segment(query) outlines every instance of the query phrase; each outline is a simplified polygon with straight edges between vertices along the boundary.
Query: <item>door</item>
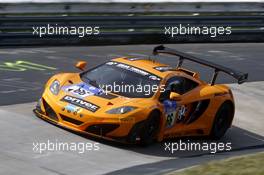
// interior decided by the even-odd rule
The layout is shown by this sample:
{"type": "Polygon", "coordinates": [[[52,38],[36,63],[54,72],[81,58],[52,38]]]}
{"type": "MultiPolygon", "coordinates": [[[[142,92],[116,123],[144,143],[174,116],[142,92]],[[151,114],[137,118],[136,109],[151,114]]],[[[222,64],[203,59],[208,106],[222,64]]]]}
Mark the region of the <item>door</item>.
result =
{"type": "Polygon", "coordinates": [[[173,128],[178,126],[176,125],[182,125],[187,124],[190,118],[190,115],[193,111],[194,107],[194,103],[184,103],[184,100],[179,101],[171,100],[170,97],[170,92],[174,92],[178,94],[182,97],[184,98],[184,94],[192,90],[199,85],[198,84],[198,83],[191,80],[187,78],[178,76],[174,76],[169,79],[168,80],[165,85],[165,91],[161,94],[159,99],[160,101],[164,106],[164,111],[166,119],[165,130],[166,131],[173,131],[173,128]]]}

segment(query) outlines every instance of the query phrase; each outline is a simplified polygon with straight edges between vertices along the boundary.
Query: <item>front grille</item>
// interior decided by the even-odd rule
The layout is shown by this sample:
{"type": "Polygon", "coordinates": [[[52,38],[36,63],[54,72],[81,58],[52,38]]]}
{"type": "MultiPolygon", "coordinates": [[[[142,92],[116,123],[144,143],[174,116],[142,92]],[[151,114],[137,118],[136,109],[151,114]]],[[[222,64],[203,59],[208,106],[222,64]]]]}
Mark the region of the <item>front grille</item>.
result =
{"type": "Polygon", "coordinates": [[[104,136],[108,133],[114,130],[119,127],[119,124],[98,124],[96,125],[92,125],[88,127],[87,127],[86,131],[93,134],[104,136]]]}
{"type": "Polygon", "coordinates": [[[51,107],[45,100],[44,97],[42,100],[46,115],[50,118],[56,121],[58,121],[58,118],[55,112],[51,107]]]}
{"type": "Polygon", "coordinates": [[[60,114],[60,115],[62,119],[62,120],[72,123],[76,125],[80,125],[84,122],[68,117],[64,115],[60,114]]]}

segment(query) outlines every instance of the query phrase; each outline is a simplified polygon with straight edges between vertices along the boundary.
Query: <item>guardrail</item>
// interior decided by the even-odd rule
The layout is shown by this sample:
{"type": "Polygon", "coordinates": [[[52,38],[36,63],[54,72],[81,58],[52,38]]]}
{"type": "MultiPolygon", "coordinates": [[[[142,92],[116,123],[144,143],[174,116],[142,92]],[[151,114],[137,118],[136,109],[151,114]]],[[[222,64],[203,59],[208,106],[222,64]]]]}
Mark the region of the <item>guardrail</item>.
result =
{"type": "Polygon", "coordinates": [[[264,12],[264,0],[240,0],[232,1],[224,0],[222,3],[221,0],[182,0],[178,1],[162,2],[162,0],[153,2],[149,1],[140,1],[136,2],[132,0],[131,1],[127,0],[126,2],[112,0],[107,3],[98,3],[96,0],[92,2],[86,1],[86,3],[83,1],[73,1],[61,0],[61,2],[55,1],[51,3],[40,1],[34,1],[31,3],[27,1],[20,0],[15,3],[17,1],[14,0],[14,3],[6,3],[4,2],[11,2],[6,0],[0,3],[0,15],[11,14],[15,14],[42,13],[42,14],[59,13],[117,13],[121,14],[126,13],[168,13],[191,12],[197,13],[224,12],[238,12],[236,13],[246,12],[250,13],[257,12],[264,12]]]}
{"type": "Polygon", "coordinates": [[[0,17],[0,46],[28,45],[103,45],[126,44],[149,44],[168,43],[203,42],[264,42],[264,16],[260,13],[259,15],[243,16],[38,16],[29,16],[21,17],[13,16],[0,17]],[[46,26],[47,24],[68,27],[73,26],[77,27],[84,26],[100,26],[100,33],[101,34],[81,37],[74,35],[47,35],[40,37],[37,35],[33,35],[33,27],[46,26]],[[220,35],[216,37],[211,37],[207,35],[179,35],[172,37],[169,35],[165,35],[165,26],[179,26],[179,24],[188,25],[195,27],[199,27],[205,26],[209,27],[214,26],[232,27],[232,33],[229,35],[220,35]]]}

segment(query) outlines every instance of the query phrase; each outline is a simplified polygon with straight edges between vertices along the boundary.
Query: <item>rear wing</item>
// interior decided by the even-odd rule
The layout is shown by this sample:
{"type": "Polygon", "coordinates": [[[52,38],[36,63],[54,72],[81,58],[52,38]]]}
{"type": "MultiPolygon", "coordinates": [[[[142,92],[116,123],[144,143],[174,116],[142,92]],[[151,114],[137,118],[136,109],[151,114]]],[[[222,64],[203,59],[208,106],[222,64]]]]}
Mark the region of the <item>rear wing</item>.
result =
{"type": "Polygon", "coordinates": [[[176,51],[176,50],[165,47],[162,45],[158,46],[153,49],[153,54],[155,55],[163,53],[165,54],[174,55],[179,57],[179,62],[178,60],[177,68],[181,67],[185,59],[188,60],[210,67],[214,69],[214,73],[211,80],[211,85],[214,85],[218,74],[220,71],[232,76],[233,77],[238,80],[238,84],[241,84],[247,81],[248,77],[248,73],[244,73],[228,68],[211,62],[198,58],[195,57],[182,52],[176,51]]]}

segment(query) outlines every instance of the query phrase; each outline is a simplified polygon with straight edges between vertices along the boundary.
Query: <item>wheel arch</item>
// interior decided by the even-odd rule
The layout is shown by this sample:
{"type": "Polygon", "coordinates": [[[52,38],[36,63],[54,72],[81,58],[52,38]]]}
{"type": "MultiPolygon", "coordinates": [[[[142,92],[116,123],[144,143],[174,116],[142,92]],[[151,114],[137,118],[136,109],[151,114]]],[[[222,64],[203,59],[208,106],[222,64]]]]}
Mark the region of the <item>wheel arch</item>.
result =
{"type": "Polygon", "coordinates": [[[229,122],[230,122],[229,129],[231,126],[233,121],[234,115],[234,110],[235,112],[234,108],[234,104],[233,101],[229,100],[231,99],[227,99],[223,101],[219,106],[216,111],[216,113],[214,117],[213,122],[211,126],[210,133],[212,132],[213,126],[215,122],[216,118],[216,116],[219,110],[225,105],[230,105],[232,110],[232,115],[229,122]]]}

